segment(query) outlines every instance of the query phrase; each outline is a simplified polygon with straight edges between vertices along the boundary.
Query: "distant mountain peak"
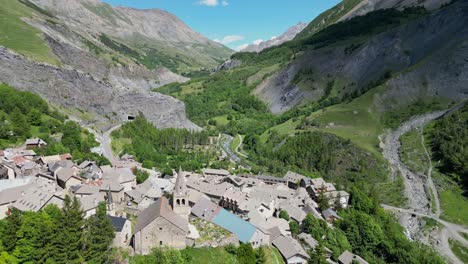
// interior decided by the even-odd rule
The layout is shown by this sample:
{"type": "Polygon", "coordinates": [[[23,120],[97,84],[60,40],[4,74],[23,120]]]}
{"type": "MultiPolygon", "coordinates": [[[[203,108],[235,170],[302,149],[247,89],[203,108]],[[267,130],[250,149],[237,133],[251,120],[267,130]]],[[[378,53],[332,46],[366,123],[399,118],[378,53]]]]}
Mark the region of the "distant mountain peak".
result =
{"type": "Polygon", "coordinates": [[[282,35],[273,37],[269,40],[261,41],[262,42],[257,41],[249,45],[245,48],[240,51],[245,52],[259,52],[267,48],[280,45],[286,42],[291,40],[299,33],[308,25],[307,23],[299,22],[299,23],[287,29],[282,35]]]}

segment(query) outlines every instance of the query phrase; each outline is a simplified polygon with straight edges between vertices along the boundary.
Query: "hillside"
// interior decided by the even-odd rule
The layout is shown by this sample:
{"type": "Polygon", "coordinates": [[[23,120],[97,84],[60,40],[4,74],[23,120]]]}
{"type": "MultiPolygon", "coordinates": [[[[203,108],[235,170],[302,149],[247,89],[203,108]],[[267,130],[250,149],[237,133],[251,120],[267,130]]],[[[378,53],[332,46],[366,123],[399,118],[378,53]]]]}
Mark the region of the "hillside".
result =
{"type": "Polygon", "coordinates": [[[0,30],[0,73],[0,82],[8,83],[18,89],[35,92],[53,104],[62,107],[70,114],[101,128],[136,115],[141,111],[157,127],[178,127],[199,129],[185,118],[184,105],[175,99],[155,93],[151,93],[149,89],[173,82],[186,82],[188,78],[181,76],[181,73],[215,66],[230,54],[230,50],[194,32],[173,15],[161,10],[140,10],[124,8],[114,8],[99,1],[30,1],[26,0],[12,1],[2,0],[0,10],[3,20],[0,30]]]}

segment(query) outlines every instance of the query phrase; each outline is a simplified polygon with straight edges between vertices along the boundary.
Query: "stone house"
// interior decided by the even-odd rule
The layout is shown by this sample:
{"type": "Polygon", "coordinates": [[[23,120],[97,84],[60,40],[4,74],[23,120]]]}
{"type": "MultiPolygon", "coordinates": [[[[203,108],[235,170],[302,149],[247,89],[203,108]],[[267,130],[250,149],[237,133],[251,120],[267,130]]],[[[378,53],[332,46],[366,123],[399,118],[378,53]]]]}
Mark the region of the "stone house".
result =
{"type": "Polygon", "coordinates": [[[114,228],[115,234],[115,238],[114,238],[112,247],[117,248],[121,248],[128,247],[130,243],[131,237],[131,223],[128,219],[121,217],[117,217],[108,215],[108,217],[112,223],[114,228]]]}
{"type": "Polygon", "coordinates": [[[170,247],[178,249],[182,249],[186,247],[186,237],[189,232],[188,222],[183,218],[173,212],[168,200],[163,196],[154,203],[140,213],[135,228],[135,232],[133,236],[133,246],[136,254],[149,254],[154,247],[170,247]]]}

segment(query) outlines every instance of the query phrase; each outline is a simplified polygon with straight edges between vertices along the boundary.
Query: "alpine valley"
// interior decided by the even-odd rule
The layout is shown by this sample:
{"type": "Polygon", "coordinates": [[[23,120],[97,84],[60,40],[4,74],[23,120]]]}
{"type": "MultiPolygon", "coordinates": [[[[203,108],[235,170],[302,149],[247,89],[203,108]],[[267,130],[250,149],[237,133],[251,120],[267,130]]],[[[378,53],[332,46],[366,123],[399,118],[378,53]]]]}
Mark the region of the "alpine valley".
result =
{"type": "MultiPolygon", "coordinates": [[[[468,0],[345,0],[306,23],[298,23],[276,38],[248,45],[237,52],[194,31],[175,15],[163,10],[115,6],[96,0],[0,0],[0,86],[0,263],[416,263],[468,263],[468,5],[468,0]]],[[[206,2],[227,7],[228,1],[200,1],[194,6],[206,2]]]]}

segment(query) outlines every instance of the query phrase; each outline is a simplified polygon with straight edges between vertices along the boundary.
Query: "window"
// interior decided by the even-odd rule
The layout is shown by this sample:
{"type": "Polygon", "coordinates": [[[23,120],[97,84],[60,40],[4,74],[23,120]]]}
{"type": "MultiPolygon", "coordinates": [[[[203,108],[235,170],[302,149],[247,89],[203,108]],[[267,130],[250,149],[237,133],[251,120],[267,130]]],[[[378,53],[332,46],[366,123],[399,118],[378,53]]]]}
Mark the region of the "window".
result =
{"type": "Polygon", "coordinates": [[[164,229],[161,227],[159,227],[159,230],[162,231],[164,229]]]}
{"type": "Polygon", "coordinates": [[[163,242],[161,241],[159,241],[159,245],[162,246],[163,244],[163,242]]]}
{"type": "Polygon", "coordinates": [[[177,205],[180,205],[180,199],[177,199],[176,201],[177,205]]]}
{"type": "Polygon", "coordinates": [[[182,199],[182,205],[185,205],[185,199],[182,199]]]}

